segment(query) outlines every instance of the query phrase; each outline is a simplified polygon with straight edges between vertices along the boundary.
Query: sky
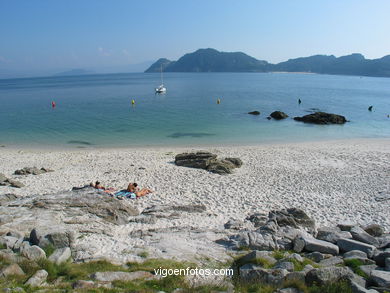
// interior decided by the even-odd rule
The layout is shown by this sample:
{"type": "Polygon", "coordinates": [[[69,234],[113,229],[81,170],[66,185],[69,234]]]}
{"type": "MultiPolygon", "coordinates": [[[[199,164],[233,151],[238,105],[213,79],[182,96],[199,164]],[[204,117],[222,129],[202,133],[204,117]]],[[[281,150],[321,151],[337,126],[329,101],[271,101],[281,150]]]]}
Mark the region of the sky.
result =
{"type": "Polygon", "coordinates": [[[225,52],[241,51],[258,59],[275,63],[298,57],[322,54],[339,56],[355,53],[361,53],[370,59],[383,57],[390,54],[390,0],[330,0],[324,1],[300,0],[160,0],[0,0],[0,72],[35,74],[81,68],[96,71],[128,71],[131,64],[139,64],[145,66],[161,57],[176,60],[185,54],[201,48],[213,48],[225,52]]]}

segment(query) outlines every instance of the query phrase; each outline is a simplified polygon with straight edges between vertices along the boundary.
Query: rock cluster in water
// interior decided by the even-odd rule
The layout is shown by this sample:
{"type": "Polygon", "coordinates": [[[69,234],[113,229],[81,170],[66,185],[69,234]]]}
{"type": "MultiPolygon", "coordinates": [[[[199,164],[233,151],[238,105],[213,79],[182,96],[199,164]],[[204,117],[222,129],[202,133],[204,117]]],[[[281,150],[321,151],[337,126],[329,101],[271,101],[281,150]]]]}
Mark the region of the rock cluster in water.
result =
{"type": "Polygon", "coordinates": [[[229,174],[233,173],[233,169],[241,167],[243,163],[242,163],[241,159],[237,158],[233,158],[217,159],[217,155],[213,154],[209,152],[200,151],[193,153],[184,153],[176,155],[175,160],[175,164],[178,166],[182,166],[187,167],[204,169],[210,172],[215,173],[222,175],[229,174]]]}
{"type": "Polygon", "coordinates": [[[347,122],[346,118],[344,116],[340,115],[322,112],[314,112],[316,113],[306,115],[301,117],[294,117],[294,120],[299,121],[306,123],[319,124],[343,124],[347,122]]]}

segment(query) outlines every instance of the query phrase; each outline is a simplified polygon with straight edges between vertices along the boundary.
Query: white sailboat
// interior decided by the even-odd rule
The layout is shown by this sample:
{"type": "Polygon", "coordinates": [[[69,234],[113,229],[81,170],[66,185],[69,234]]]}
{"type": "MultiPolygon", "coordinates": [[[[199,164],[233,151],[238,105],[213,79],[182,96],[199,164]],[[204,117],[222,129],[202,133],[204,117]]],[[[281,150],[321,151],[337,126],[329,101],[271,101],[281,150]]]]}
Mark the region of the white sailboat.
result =
{"type": "Polygon", "coordinates": [[[163,77],[162,68],[162,64],[161,66],[160,72],[161,74],[161,85],[156,88],[155,91],[157,93],[165,93],[166,91],[166,89],[163,83],[163,77]]]}

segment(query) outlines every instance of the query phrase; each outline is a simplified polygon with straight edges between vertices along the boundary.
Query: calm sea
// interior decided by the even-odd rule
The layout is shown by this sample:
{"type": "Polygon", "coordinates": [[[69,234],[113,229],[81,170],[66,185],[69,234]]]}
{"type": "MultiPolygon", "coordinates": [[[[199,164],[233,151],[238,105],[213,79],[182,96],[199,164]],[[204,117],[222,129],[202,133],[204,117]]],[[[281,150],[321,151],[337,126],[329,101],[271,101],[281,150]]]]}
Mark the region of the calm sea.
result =
{"type": "Polygon", "coordinates": [[[16,79],[0,79],[0,145],[54,146],[110,146],[207,145],[248,144],[354,138],[390,137],[390,85],[390,78],[381,78],[303,74],[259,73],[164,73],[164,82],[167,88],[166,94],[156,96],[153,89],[160,84],[160,75],[139,73],[16,79]],[[327,112],[344,115],[350,122],[344,125],[310,125],[297,122],[290,118],[282,121],[266,120],[267,115],[276,110],[284,111],[291,117],[308,114],[316,109],[327,112]],[[262,112],[259,116],[247,115],[253,109],[262,112]],[[51,101],[56,101],[56,108],[51,108],[51,101]],[[373,104],[373,112],[366,110],[373,104]],[[302,105],[297,103],[298,98],[302,99],[302,105]],[[130,105],[133,98],[136,105],[130,105]],[[217,104],[218,97],[222,103],[217,104]]]}

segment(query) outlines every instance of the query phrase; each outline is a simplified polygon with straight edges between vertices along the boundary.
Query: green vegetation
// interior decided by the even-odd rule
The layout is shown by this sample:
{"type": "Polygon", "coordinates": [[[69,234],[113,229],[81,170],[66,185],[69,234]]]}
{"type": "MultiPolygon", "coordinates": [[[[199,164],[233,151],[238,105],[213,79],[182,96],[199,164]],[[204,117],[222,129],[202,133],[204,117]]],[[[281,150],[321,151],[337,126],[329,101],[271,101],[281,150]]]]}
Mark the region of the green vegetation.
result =
{"type": "Polygon", "coordinates": [[[42,249],[45,251],[46,255],[46,257],[48,257],[55,251],[55,247],[51,244],[48,245],[44,248],[42,249]]]}
{"type": "Polygon", "coordinates": [[[344,264],[349,267],[358,275],[364,278],[368,278],[368,275],[363,271],[360,268],[361,265],[365,265],[364,264],[361,260],[357,259],[346,259],[348,260],[344,260],[344,264]]]}
{"type": "Polygon", "coordinates": [[[143,258],[147,258],[149,254],[147,251],[144,251],[140,253],[137,255],[143,258]]]}

